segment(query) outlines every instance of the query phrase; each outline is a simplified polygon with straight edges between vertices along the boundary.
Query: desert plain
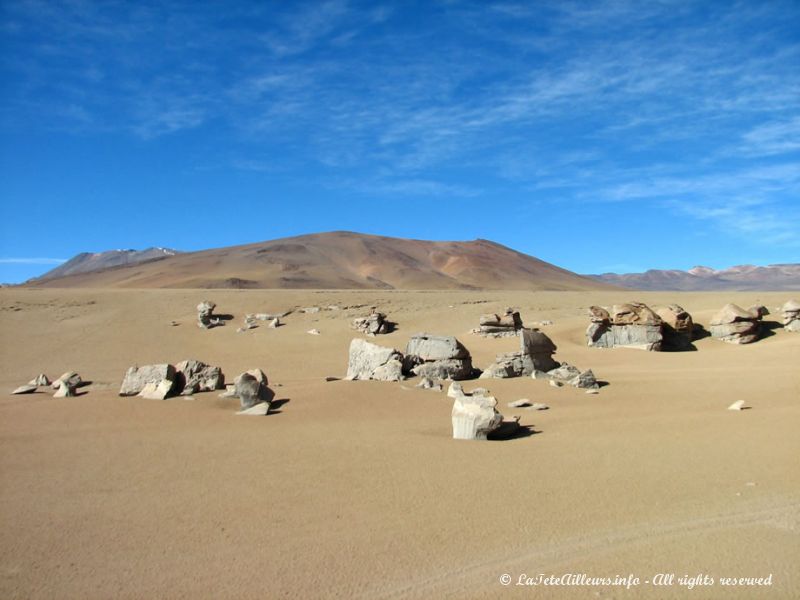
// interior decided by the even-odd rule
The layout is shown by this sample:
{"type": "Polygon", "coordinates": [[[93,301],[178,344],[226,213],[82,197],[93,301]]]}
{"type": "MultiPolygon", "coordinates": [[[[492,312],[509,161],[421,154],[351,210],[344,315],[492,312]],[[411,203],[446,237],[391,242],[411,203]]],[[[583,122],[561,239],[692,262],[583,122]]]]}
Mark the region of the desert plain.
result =
{"type": "Polygon", "coordinates": [[[694,341],[695,351],[668,353],[586,347],[587,307],[637,300],[653,305],[679,303],[702,325],[724,304],[781,306],[793,293],[582,291],[578,292],[57,289],[8,288],[0,291],[0,519],[0,598],[28,598],[800,598],[800,335],[776,327],[757,343],[738,347],[707,337],[694,341]],[[558,347],[555,358],[594,372],[605,384],[597,395],[528,378],[465,381],[464,388],[489,387],[504,416],[518,415],[529,433],[504,442],[452,440],[450,398],[444,393],[414,388],[417,382],[325,381],[346,373],[351,319],[368,313],[374,305],[399,325],[395,332],[370,341],[401,350],[417,331],[454,335],[471,351],[475,366],[485,368],[497,353],[515,350],[516,339],[486,339],[470,333],[481,314],[516,307],[527,325],[551,319],[543,329],[558,347]],[[159,401],[116,395],[128,366],[180,361],[189,357],[222,367],[228,381],[250,367],[264,369],[281,405],[265,418],[235,417],[238,402],[213,392],[159,401]],[[92,382],[73,398],[52,398],[52,390],[14,397],[8,392],[44,371],[52,380],[70,369],[92,382]],[[643,582],[637,587],[517,586],[518,577],[569,573],[598,577],[635,576],[643,582]],[[237,334],[244,314],[337,305],[315,314],[292,312],[278,330],[261,327],[237,334]],[[195,324],[195,305],[206,298],[235,318],[222,327],[203,331],[195,324]],[[769,577],[770,587],[721,587],[719,577],[769,577]],[[689,588],[677,580],[702,574],[715,578],[715,585],[689,588]],[[542,411],[508,408],[506,403],[523,398],[550,406],[542,411]],[[674,585],[644,584],[658,574],[676,574],[674,585]],[[741,399],[750,410],[726,410],[741,399]]]}

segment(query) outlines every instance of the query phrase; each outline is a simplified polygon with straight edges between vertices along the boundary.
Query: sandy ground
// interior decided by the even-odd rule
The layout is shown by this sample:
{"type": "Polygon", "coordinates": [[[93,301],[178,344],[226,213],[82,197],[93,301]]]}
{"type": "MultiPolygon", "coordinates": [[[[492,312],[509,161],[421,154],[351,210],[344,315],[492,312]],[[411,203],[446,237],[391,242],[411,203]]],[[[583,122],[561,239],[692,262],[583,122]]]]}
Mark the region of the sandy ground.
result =
{"type": "Polygon", "coordinates": [[[9,391],[43,371],[53,378],[70,369],[93,382],[79,398],[55,399],[48,393],[23,396],[0,395],[0,598],[799,598],[800,590],[800,335],[778,330],[758,343],[739,347],[707,338],[696,341],[696,352],[670,353],[585,348],[586,306],[639,299],[651,305],[678,301],[703,324],[728,300],[748,306],[758,299],[772,309],[788,299],[787,293],[451,292],[99,291],[98,290],[0,290],[0,387],[9,391]],[[350,320],[365,308],[289,315],[283,328],[235,332],[244,314],[327,304],[378,306],[400,325],[398,331],[376,341],[403,350],[410,335],[419,331],[457,335],[470,349],[477,367],[486,367],[498,352],[515,350],[516,340],[482,339],[469,333],[481,314],[518,306],[526,323],[552,318],[545,330],[558,346],[556,358],[593,371],[609,384],[596,396],[526,378],[487,382],[505,415],[517,414],[537,433],[509,441],[467,442],[451,440],[449,400],[445,394],[413,389],[414,380],[403,383],[323,381],[346,370],[350,320]],[[208,392],[189,400],[152,401],[115,395],[128,365],[179,361],[191,357],[221,366],[230,380],[247,368],[264,368],[283,406],[266,418],[234,417],[237,402],[208,392]],[[642,583],[635,587],[514,586],[520,575],[540,575],[637,576],[642,583]],[[194,326],[194,305],[207,297],[236,319],[208,332],[194,326]],[[722,588],[718,578],[771,576],[771,587],[722,588]],[[507,408],[505,403],[522,398],[551,405],[546,412],[507,408]],[[716,578],[715,585],[687,589],[677,578],[702,574],[716,578]],[[671,587],[644,583],[660,573],[677,575],[671,587]],[[734,413],[725,407],[741,398],[753,409],[734,413]],[[502,574],[510,574],[512,585],[500,584],[502,574]]]}

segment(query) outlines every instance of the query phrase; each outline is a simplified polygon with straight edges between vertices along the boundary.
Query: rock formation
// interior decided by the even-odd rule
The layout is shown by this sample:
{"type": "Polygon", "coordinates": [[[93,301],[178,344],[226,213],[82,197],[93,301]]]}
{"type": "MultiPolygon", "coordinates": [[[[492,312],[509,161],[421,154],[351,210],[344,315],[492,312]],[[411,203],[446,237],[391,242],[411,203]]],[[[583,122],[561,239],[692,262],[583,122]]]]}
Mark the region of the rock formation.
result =
{"type": "Polygon", "coordinates": [[[403,355],[396,350],[371,343],[359,338],[355,338],[351,342],[349,350],[348,370],[346,380],[367,380],[398,381],[403,379],[403,355]]]}
{"type": "Polygon", "coordinates": [[[155,364],[157,365],[134,366],[129,368],[125,375],[119,392],[119,396],[130,396],[141,394],[146,389],[148,397],[161,396],[163,400],[173,389],[175,382],[175,368],[168,364],[155,364]]]}
{"type": "Polygon", "coordinates": [[[351,328],[368,335],[376,335],[389,333],[394,329],[394,324],[387,320],[385,314],[376,311],[365,317],[354,318],[351,324],[351,328]]]}
{"type": "Polygon", "coordinates": [[[583,371],[567,363],[562,363],[560,366],[547,372],[537,371],[532,374],[533,378],[550,380],[550,383],[559,387],[562,385],[569,385],[577,388],[586,389],[597,389],[600,387],[592,370],[590,369],[583,371]]]}
{"type": "Polygon", "coordinates": [[[259,369],[252,369],[240,374],[234,381],[234,389],[232,394],[227,394],[228,397],[236,397],[240,399],[241,410],[238,414],[256,415],[261,414],[266,415],[269,411],[275,393],[268,387],[268,379],[265,373],[259,369]],[[265,404],[258,409],[247,411],[261,404],[265,404]]]}
{"type": "Polygon", "coordinates": [[[781,309],[782,315],[782,322],[786,331],[796,332],[800,332],[800,302],[792,299],[786,302],[781,309]]]}
{"type": "Polygon", "coordinates": [[[180,395],[191,395],[195,393],[211,391],[224,388],[224,375],[219,367],[211,366],[199,361],[190,359],[182,361],[176,365],[175,370],[176,390],[180,390],[180,395]]]}
{"type": "Polygon", "coordinates": [[[73,380],[66,378],[64,379],[60,379],[58,383],[59,383],[58,388],[53,397],[57,398],[64,397],[72,397],[76,395],[76,385],[73,385],[73,380]]]}
{"type": "Polygon", "coordinates": [[[557,348],[550,338],[541,331],[534,329],[520,329],[517,333],[520,340],[520,351],[515,353],[508,353],[498,354],[494,363],[485,369],[480,378],[505,378],[531,375],[535,371],[548,371],[558,367],[558,363],[552,358],[557,348]]]}
{"type": "Polygon", "coordinates": [[[59,389],[62,383],[66,383],[68,387],[75,388],[79,387],[83,383],[81,378],[79,374],[75,372],[67,372],[63,374],[51,384],[53,389],[59,389]]]}
{"type": "Polygon", "coordinates": [[[461,388],[454,389],[452,385],[447,394],[454,398],[454,402],[451,415],[452,419],[453,439],[486,440],[489,433],[498,429],[503,421],[503,415],[496,410],[497,401],[494,397],[475,394],[465,394],[461,388]]]}
{"type": "Polygon", "coordinates": [[[713,317],[710,323],[710,330],[712,337],[716,338],[729,343],[740,344],[751,343],[759,339],[760,331],[760,317],[734,304],[727,304],[713,317]]]}
{"type": "Polygon", "coordinates": [[[591,323],[585,332],[589,346],[602,348],[625,347],[656,351],[660,350],[663,338],[662,331],[662,321],[659,316],[643,303],[633,302],[628,304],[614,305],[610,313],[601,307],[593,306],[589,308],[591,323]]]}
{"type": "Polygon", "coordinates": [[[216,303],[209,301],[204,301],[197,305],[197,321],[199,327],[207,329],[219,325],[220,323],[219,319],[213,317],[213,312],[216,307],[216,303]]]}
{"type": "Polygon", "coordinates": [[[662,325],[663,345],[665,349],[681,350],[690,348],[694,335],[694,324],[691,315],[680,306],[676,304],[671,304],[666,307],[656,307],[656,314],[662,319],[662,325]]]}
{"type": "Polygon", "coordinates": [[[413,335],[407,344],[402,372],[436,380],[448,379],[455,380],[463,380],[472,376],[473,368],[469,351],[454,336],[441,336],[421,333],[413,335]]]}
{"type": "Polygon", "coordinates": [[[522,321],[519,312],[515,311],[511,308],[507,308],[504,315],[500,316],[496,314],[485,314],[480,317],[479,324],[479,328],[473,331],[485,337],[496,337],[494,338],[515,336],[523,327],[522,321]]]}

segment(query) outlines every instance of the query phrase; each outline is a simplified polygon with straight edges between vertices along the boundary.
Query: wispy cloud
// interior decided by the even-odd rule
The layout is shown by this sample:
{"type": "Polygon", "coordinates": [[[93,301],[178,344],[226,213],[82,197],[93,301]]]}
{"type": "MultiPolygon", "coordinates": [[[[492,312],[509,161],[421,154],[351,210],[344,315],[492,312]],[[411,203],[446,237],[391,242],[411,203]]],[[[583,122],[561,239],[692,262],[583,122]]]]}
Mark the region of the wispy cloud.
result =
{"type": "Polygon", "coordinates": [[[65,263],[68,259],[50,258],[40,258],[0,258],[0,264],[9,264],[32,265],[56,265],[65,263]]]}

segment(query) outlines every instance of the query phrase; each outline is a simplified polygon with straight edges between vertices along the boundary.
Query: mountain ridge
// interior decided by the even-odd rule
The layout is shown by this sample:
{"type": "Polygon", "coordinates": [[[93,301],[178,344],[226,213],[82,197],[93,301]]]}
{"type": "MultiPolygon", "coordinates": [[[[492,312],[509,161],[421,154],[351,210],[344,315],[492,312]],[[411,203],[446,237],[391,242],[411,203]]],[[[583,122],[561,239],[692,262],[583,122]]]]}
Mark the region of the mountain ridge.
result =
{"type": "Polygon", "coordinates": [[[90,287],[308,289],[478,289],[562,290],[608,288],[613,286],[577,274],[490,240],[480,239],[469,241],[437,241],[397,238],[344,231],[334,231],[171,255],[130,264],[112,265],[93,271],[59,274],[57,269],[25,284],[34,287],[90,287]]]}

